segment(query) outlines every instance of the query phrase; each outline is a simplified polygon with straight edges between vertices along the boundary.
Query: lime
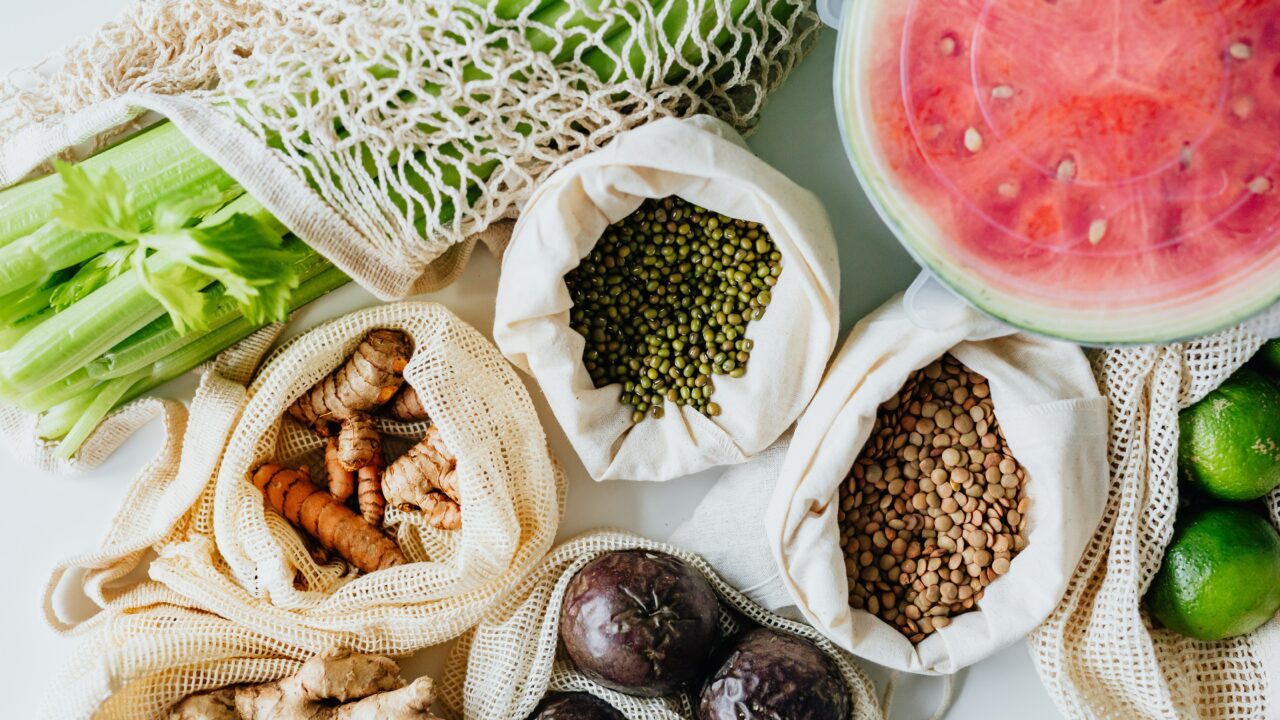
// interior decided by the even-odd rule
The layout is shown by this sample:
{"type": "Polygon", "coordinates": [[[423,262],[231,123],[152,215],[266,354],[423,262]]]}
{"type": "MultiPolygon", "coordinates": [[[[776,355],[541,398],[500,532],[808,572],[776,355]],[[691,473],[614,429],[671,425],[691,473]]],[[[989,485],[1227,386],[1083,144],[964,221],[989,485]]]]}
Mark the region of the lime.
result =
{"type": "Polygon", "coordinates": [[[1250,632],[1271,619],[1280,609],[1280,533],[1261,517],[1244,508],[1225,506],[1195,513],[1177,528],[1147,597],[1149,610],[1164,626],[1183,635],[1202,640],[1217,640],[1250,632]]]}
{"type": "Polygon", "coordinates": [[[1280,339],[1268,341],[1255,356],[1255,361],[1259,363],[1264,370],[1273,373],[1280,374],[1280,339]]]}
{"type": "Polygon", "coordinates": [[[1179,464],[1187,479],[1211,496],[1228,501],[1246,501],[1262,497],[1280,484],[1280,389],[1256,371],[1245,367],[1200,401],[1182,411],[1180,418],[1179,464]]]}

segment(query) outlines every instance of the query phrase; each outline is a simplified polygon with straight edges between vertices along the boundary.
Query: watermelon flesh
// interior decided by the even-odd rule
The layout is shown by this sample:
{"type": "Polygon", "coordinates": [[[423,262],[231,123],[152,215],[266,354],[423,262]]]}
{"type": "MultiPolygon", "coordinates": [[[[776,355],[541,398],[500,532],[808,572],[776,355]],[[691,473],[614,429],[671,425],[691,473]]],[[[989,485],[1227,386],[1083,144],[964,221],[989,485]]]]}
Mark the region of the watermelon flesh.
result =
{"type": "Polygon", "coordinates": [[[1206,331],[1262,307],[1280,293],[1280,1],[1245,0],[886,0],[862,3],[859,56],[854,84],[878,181],[868,185],[907,235],[903,240],[954,286],[986,309],[1044,332],[1090,341],[1161,340],[1206,331]]]}

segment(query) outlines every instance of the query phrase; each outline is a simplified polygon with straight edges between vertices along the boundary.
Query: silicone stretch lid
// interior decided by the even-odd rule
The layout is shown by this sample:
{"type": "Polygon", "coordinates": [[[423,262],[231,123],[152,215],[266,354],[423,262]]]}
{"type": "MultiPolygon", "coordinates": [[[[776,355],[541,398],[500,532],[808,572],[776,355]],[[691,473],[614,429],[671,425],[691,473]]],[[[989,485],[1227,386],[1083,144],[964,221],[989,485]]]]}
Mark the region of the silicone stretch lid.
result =
{"type": "Polygon", "coordinates": [[[1280,2],[1227,0],[853,0],[844,13],[835,95],[851,160],[879,210],[914,256],[969,300],[992,314],[1034,331],[1097,343],[1165,341],[1195,335],[1237,322],[1280,298],[1280,2]]]}

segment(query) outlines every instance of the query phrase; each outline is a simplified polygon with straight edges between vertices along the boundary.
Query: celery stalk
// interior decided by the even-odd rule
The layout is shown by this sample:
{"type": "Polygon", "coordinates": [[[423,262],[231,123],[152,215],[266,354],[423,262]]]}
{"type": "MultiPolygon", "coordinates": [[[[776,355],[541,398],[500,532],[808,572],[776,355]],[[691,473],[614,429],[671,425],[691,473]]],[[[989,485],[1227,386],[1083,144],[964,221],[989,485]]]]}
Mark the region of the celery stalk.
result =
{"type": "Polygon", "coordinates": [[[117,405],[130,389],[142,379],[143,373],[139,372],[137,377],[127,377],[108,381],[84,409],[71,427],[67,430],[54,454],[55,457],[65,460],[71,459],[96,427],[117,405]]]}
{"type": "MultiPolygon", "coordinates": [[[[201,188],[211,185],[226,188],[235,183],[217,164],[195,149],[173,124],[163,122],[79,163],[94,176],[112,168],[126,181],[141,218],[148,218],[158,200],[184,188],[201,188]]],[[[43,227],[53,215],[58,203],[56,196],[63,190],[64,181],[57,173],[21,184],[0,194],[0,246],[4,246],[43,227]]]]}
{"type": "MultiPolygon", "coordinates": [[[[94,387],[97,383],[131,375],[158,362],[182,348],[200,341],[201,335],[195,333],[181,334],[174,327],[171,319],[166,315],[157,319],[84,366],[64,378],[36,389],[15,404],[26,412],[44,412],[94,387]]],[[[225,295],[220,286],[214,286],[209,293],[219,297],[208,331],[213,332],[230,323],[243,319],[236,303],[225,295]]],[[[327,261],[310,249],[296,264],[303,284],[331,268],[327,261]]],[[[294,292],[306,294],[301,287],[294,292]]]]}
{"type": "Polygon", "coordinates": [[[31,330],[0,358],[0,396],[12,405],[33,388],[65,377],[164,314],[165,310],[144,288],[135,273],[128,273],[112,280],[82,300],[54,315],[31,330]]]}
{"type": "Polygon", "coordinates": [[[49,307],[50,302],[57,288],[52,286],[32,292],[28,290],[0,297],[0,326],[7,327],[15,324],[31,315],[49,307]]]}
{"type": "MultiPolygon", "coordinates": [[[[181,344],[149,368],[143,368],[132,374],[100,383],[90,390],[53,407],[41,419],[37,429],[40,437],[47,439],[63,438],[56,453],[59,457],[70,458],[76,453],[91,431],[114,409],[193,369],[261,328],[242,316],[191,342],[181,344]]],[[[297,287],[291,299],[291,309],[295,310],[349,282],[349,278],[337,268],[329,266],[297,287]]]]}
{"type": "Polygon", "coordinates": [[[56,440],[66,436],[97,397],[97,393],[92,392],[76,396],[56,406],[40,416],[35,429],[37,437],[47,440],[56,440]]]}

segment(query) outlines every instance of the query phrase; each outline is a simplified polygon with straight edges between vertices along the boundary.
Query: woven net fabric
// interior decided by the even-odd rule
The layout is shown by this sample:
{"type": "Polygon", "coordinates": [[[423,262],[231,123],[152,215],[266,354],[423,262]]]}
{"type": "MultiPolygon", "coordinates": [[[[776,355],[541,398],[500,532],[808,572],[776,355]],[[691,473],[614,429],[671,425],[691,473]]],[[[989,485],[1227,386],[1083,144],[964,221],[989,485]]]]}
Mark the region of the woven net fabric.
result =
{"type": "MultiPolygon", "coordinates": [[[[565,483],[524,385],[490,342],[439,304],[415,302],[375,306],[321,325],[278,348],[248,382],[264,346],[239,347],[210,368],[195,396],[183,433],[171,434],[169,447],[135,480],[102,548],[59,564],[46,591],[46,615],[60,631],[88,636],[66,674],[77,691],[54,705],[101,709],[96,717],[146,718],[197,688],[266,678],[243,674],[245,665],[223,663],[229,658],[276,658],[275,664],[248,664],[262,673],[279,671],[281,655],[294,661],[331,647],[398,656],[448,641],[476,624],[495,603],[511,592],[551,548],[563,508],[565,483]],[[457,461],[456,479],[461,497],[462,530],[438,531],[411,513],[389,509],[383,529],[397,538],[410,564],[357,576],[341,561],[314,555],[297,530],[270,508],[249,480],[251,471],[268,462],[321,467],[321,438],[283,414],[297,397],[346,360],[364,335],[376,328],[400,329],[414,342],[414,354],[404,372],[457,461]],[[59,615],[57,596],[76,586],[103,611],[84,623],[59,615]],[[135,570],[154,553],[147,580],[139,581],[135,570]],[[207,668],[199,663],[208,655],[219,659],[207,668]],[[176,614],[160,605],[190,608],[176,614]]],[[[382,420],[390,454],[420,441],[427,425],[382,420]]],[[[90,711],[52,717],[88,716],[90,711]]]]}
{"type": "Polygon", "coordinates": [[[157,582],[146,582],[114,601],[77,643],[70,661],[53,676],[38,717],[56,720],[93,717],[99,720],[154,720],[165,717],[174,703],[193,693],[241,683],[268,682],[293,673],[314,651],[256,633],[192,605],[190,601],[157,582]]]}
{"type": "Polygon", "coordinates": [[[721,631],[724,638],[751,624],[772,628],[809,639],[832,659],[845,681],[853,702],[850,720],[878,720],[882,717],[871,681],[849,655],[826,640],[810,626],[785,619],[766,611],[724,581],[704,559],[679,548],[616,530],[595,530],[559,545],[505,599],[490,610],[476,628],[463,635],[452,652],[441,679],[441,699],[449,717],[470,720],[524,720],[546,693],[553,691],[586,691],[609,702],[630,720],[687,720],[695,717],[695,709],[688,697],[650,698],[633,697],[601,688],[576,671],[559,646],[559,610],[569,581],[587,562],[604,553],[620,550],[641,549],[668,553],[690,564],[708,579],[721,598],[721,631]]]}
{"type": "Polygon", "coordinates": [[[469,239],[512,214],[539,180],[571,160],[598,148],[620,132],[660,117],[711,113],[746,131],[756,122],[769,92],[776,88],[817,40],[817,15],[807,0],[671,0],[655,3],[620,0],[398,0],[376,3],[336,0],[137,0],[113,24],[68,49],[59,67],[20,74],[0,89],[0,160],[12,154],[12,168],[0,161],[0,184],[14,181],[33,165],[96,132],[120,132],[121,111],[94,116],[111,127],[93,127],[94,108],[113,101],[165,113],[288,226],[378,296],[391,299],[441,286],[456,277],[470,251],[469,239]]]}
{"type": "MultiPolygon", "coordinates": [[[[1178,413],[1221,384],[1257,351],[1263,340],[1239,328],[1197,341],[1166,346],[1107,350],[1094,356],[1095,375],[1111,406],[1109,452],[1111,483],[1105,516],[1091,541],[1061,603],[1047,621],[1029,637],[1034,658],[1047,689],[1063,713],[1074,718],[1194,719],[1241,720],[1280,716],[1280,620],[1275,619],[1252,634],[1217,642],[1200,642],[1153,626],[1142,601],[1172,536],[1179,499],[1177,473],[1178,413]]],[[[1280,494],[1279,490],[1267,499],[1273,521],[1280,527],[1280,494]]]]}
{"type": "MultiPolygon", "coordinates": [[[[563,507],[564,476],[550,454],[547,441],[525,387],[489,341],[442,306],[430,303],[400,303],[372,307],[321,325],[278,349],[258,372],[227,442],[217,472],[151,569],[152,576],[205,607],[269,637],[317,650],[337,643],[362,652],[404,654],[448,640],[474,624],[491,603],[524,576],[551,546],[563,507]],[[283,414],[296,398],[345,361],[370,329],[400,329],[414,342],[414,354],[404,372],[457,461],[457,480],[462,499],[462,530],[450,532],[434,529],[417,514],[389,507],[383,529],[397,539],[410,564],[356,576],[345,562],[317,555],[296,529],[263,502],[262,494],[248,480],[254,470],[270,461],[290,467],[323,467],[323,439],[283,414]]],[[[390,458],[421,440],[427,425],[380,420],[390,458]]]]}

